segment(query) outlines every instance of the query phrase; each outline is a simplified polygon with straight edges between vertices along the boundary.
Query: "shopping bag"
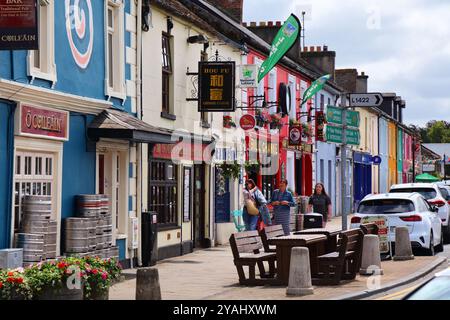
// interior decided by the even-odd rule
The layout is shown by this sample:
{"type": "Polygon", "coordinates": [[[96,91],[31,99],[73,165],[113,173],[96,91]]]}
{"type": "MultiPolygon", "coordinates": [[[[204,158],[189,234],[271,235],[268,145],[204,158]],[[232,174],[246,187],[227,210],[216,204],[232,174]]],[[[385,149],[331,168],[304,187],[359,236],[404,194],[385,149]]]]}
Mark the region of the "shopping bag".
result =
{"type": "Polygon", "coordinates": [[[272,223],[270,213],[268,207],[265,205],[264,205],[260,207],[259,211],[260,215],[260,220],[262,217],[262,222],[266,225],[272,225],[272,223]]]}
{"type": "Polygon", "coordinates": [[[240,232],[245,230],[245,224],[243,218],[243,214],[242,210],[234,210],[232,213],[234,223],[237,231],[240,232]]]}

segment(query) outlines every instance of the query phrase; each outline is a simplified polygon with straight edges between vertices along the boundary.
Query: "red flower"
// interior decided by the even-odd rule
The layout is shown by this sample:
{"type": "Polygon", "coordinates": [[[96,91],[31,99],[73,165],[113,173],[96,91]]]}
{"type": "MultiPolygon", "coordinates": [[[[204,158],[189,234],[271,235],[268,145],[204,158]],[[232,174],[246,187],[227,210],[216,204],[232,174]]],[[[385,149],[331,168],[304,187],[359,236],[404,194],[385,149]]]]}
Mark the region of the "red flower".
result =
{"type": "Polygon", "coordinates": [[[15,278],[9,277],[7,279],[8,284],[9,283],[14,283],[15,280],[13,279],[15,278]]]}
{"type": "Polygon", "coordinates": [[[21,284],[23,283],[23,278],[19,277],[20,278],[16,278],[15,281],[16,283],[21,284]]]}
{"type": "Polygon", "coordinates": [[[7,273],[8,277],[13,277],[14,276],[14,272],[10,271],[7,273]]]}
{"type": "Polygon", "coordinates": [[[93,269],[95,270],[92,270],[92,272],[95,276],[98,272],[97,269],[93,269]]]}
{"type": "Polygon", "coordinates": [[[61,269],[65,268],[67,265],[67,264],[63,262],[59,262],[57,265],[58,268],[61,269]]]}
{"type": "Polygon", "coordinates": [[[4,283],[0,282],[0,290],[3,286],[3,284],[4,283]]]}
{"type": "Polygon", "coordinates": [[[107,278],[107,274],[106,273],[102,273],[102,275],[101,275],[103,280],[106,280],[107,278]]]}

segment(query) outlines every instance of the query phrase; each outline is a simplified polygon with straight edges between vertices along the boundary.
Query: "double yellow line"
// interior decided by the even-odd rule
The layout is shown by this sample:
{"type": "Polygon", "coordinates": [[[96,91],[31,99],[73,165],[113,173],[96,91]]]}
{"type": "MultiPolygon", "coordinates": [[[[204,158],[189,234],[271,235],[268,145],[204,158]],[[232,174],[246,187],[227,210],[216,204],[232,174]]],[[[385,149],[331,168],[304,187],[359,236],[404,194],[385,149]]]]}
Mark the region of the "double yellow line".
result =
{"type": "Polygon", "coordinates": [[[412,291],[420,285],[414,285],[416,286],[409,287],[400,291],[375,299],[376,300],[397,300],[401,298],[407,294],[412,291]]]}

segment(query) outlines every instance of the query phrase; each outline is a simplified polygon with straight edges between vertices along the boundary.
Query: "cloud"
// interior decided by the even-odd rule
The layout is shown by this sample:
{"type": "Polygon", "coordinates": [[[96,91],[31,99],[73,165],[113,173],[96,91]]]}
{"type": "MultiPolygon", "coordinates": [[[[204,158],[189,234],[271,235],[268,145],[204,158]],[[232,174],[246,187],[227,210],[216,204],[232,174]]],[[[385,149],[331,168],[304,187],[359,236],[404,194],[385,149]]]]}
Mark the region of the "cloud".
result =
{"type": "Polygon", "coordinates": [[[335,0],[304,0],[290,1],[244,0],[244,21],[285,20],[291,12],[297,13],[298,8],[311,8],[310,20],[305,21],[306,45],[328,45],[329,50],[336,50],[336,68],[355,68],[369,75],[369,91],[395,92],[407,101],[407,107],[404,111],[404,121],[422,125],[433,119],[450,119],[450,96],[448,92],[450,88],[450,32],[450,2],[443,0],[428,1],[424,0],[348,0],[336,2],[335,0]]]}

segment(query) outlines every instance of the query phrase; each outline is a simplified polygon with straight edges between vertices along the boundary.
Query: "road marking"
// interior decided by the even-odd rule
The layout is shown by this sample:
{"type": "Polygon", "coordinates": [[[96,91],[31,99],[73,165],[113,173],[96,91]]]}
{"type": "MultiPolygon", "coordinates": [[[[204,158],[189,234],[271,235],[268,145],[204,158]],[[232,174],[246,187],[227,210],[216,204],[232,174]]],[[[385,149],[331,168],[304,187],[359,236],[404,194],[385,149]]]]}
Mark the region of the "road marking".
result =
{"type": "Polygon", "coordinates": [[[420,285],[414,285],[416,286],[409,287],[400,291],[375,299],[376,300],[394,300],[403,296],[412,291],[420,285]]]}

